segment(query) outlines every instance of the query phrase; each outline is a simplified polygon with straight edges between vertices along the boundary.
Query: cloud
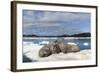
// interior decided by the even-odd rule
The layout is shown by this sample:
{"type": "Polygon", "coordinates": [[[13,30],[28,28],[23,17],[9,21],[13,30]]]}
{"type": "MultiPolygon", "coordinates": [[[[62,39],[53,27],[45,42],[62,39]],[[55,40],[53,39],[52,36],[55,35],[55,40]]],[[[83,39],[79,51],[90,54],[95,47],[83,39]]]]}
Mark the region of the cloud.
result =
{"type": "Polygon", "coordinates": [[[47,35],[52,35],[61,33],[59,34],[68,34],[66,33],[70,34],[82,32],[82,30],[87,30],[85,29],[86,27],[88,31],[90,28],[90,13],[84,13],[80,12],[82,13],[70,12],[61,12],[45,11],[41,11],[27,10],[23,10],[23,23],[24,33],[28,33],[33,34],[31,33],[44,34],[46,35],[47,32],[47,35]],[[84,22],[84,26],[83,24],[84,22]]]}
{"type": "MultiPolygon", "coordinates": [[[[89,14],[88,13],[78,13],[77,14],[73,12],[50,12],[50,11],[33,11],[33,10],[26,10],[24,11],[24,16],[23,16],[23,23],[27,23],[28,24],[28,23],[33,23],[34,24],[35,23],[37,25],[38,23],[40,24],[40,23],[57,23],[57,22],[69,22],[69,21],[73,21],[73,20],[82,20],[87,18],[89,14]],[[36,23],[37,23],[37,24],[36,23]]],[[[49,24],[47,24],[48,26],[49,24]]]]}
{"type": "Polygon", "coordinates": [[[24,15],[29,16],[30,16],[30,17],[34,15],[33,11],[31,10],[23,10],[24,15]]]}

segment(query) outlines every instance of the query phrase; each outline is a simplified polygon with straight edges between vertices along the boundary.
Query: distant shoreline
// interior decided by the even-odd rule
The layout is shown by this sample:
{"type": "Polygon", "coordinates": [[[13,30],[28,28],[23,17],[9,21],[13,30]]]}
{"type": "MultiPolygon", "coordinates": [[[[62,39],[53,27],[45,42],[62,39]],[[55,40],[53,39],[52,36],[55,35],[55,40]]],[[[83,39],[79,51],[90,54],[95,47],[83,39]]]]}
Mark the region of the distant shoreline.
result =
{"type": "Polygon", "coordinates": [[[66,34],[58,35],[42,35],[30,34],[31,35],[27,34],[23,34],[23,37],[91,37],[91,33],[87,32],[88,33],[81,33],[70,35],[66,34]]]}
{"type": "Polygon", "coordinates": [[[61,38],[68,39],[91,39],[91,37],[23,37],[23,39],[57,39],[61,38]]]}

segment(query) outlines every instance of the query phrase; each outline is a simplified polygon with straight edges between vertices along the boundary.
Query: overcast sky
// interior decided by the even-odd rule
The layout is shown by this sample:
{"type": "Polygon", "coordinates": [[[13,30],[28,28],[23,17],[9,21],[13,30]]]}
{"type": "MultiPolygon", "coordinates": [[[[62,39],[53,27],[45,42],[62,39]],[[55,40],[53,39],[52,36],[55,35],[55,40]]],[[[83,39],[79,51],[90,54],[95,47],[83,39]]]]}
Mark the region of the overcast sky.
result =
{"type": "Polygon", "coordinates": [[[91,20],[90,22],[91,14],[89,13],[85,13],[79,12],[81,13],[77,12],[78,13],[74,12],[65,12],[49,11],[43,11],[27,10],[23,10],[23,34],[34,34],[44,36],[52,36],[59,35],[68,34],[70,35],[79,33],[90,32],[90,27],[91,27],[90,25],[91,23],[90,24],[91,20]]]}

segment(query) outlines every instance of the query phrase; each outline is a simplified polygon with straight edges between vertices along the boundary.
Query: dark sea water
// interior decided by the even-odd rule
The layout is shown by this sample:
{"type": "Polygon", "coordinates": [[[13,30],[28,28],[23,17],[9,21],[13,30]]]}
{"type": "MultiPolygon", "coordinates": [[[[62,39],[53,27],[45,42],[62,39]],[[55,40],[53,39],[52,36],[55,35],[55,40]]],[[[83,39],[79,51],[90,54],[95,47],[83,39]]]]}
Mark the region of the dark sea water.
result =
{"type": "MultiPolygon", "coordinates": [[[[69,43],[69,42],[77,44],[80,48],[82,50],[87,49],[91,49],[91,39],[89,38],[69,38],[65,37],[64,40],[65,43],[69,43]]],[[[23,42],[32,42],[33,44],[45,45],[47,43],[43,43],[41,44],[41,42],[48,42],[53,41],[58,39],[60,38],[31,38],[27,37],[29,38],[23,38],[23,42]]]]}

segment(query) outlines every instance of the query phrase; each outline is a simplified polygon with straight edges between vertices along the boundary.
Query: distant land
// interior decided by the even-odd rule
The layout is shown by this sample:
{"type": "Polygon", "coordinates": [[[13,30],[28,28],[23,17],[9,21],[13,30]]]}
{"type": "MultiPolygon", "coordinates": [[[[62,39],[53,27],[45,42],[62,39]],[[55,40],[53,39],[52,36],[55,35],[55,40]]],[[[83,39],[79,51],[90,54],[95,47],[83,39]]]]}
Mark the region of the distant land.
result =
{"type": "Polygon", "coordinates": [[[28,35],[24,34],[23,37],[91,37],[91,33],[77,33],[79,34],[68,35],[66,34],[53,36],[41,36],[33,34],[32,35],[28,35]]]}
{"type": "Polygon", "coordinates": [[[71,37],[91,37],[91,33],[81,33],[77,34],[71,35],[71,37]]]}

